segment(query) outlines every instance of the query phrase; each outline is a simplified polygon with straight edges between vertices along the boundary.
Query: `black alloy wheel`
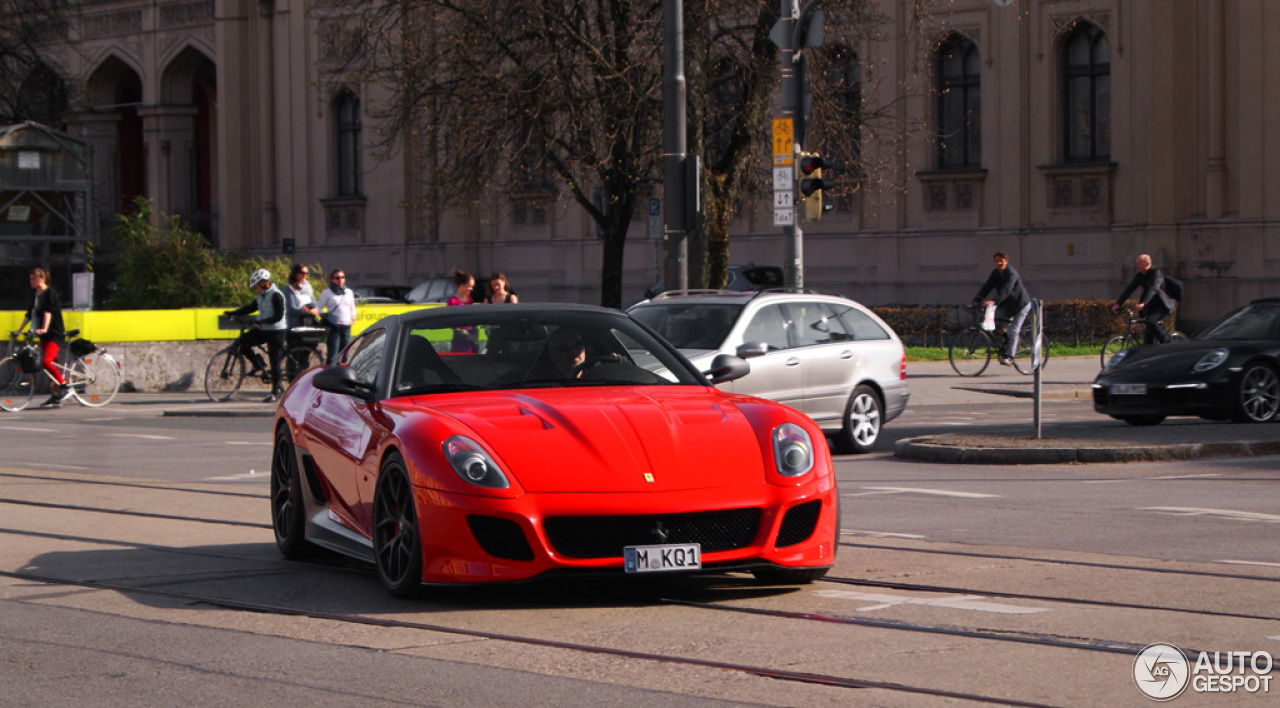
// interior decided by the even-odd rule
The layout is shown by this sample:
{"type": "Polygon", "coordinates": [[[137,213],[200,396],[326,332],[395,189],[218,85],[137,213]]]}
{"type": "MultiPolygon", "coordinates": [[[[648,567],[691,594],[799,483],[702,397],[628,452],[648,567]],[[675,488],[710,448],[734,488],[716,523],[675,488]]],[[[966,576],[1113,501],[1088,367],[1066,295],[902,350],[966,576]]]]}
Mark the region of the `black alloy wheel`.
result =
{"type": "Polygon", "coordinates": [[[1280,407],[1280,379],[1273,368],[1263,363],[1255,362],[1247,364],[1237,386],[1236,405],[1234,419],[1238,422],[1264,423],[1274,420],[1280,407]]]}
{"type": "Polygon", "coordinates": [[[287,426],[281,425],[276,434],[272,457],[270,489],[273,529],[277,545],[282,554],[288,558],[300,558],[308,556],[312,548],[305,538],[305,504],[302,497],[302,487],[296,451],[287,426]]]}
{"type": "Polygon", "coordinates": [[[421,581],[423,562],[419,527],[414,496],[405,465],[401,457],[393,452],[383,463],[374,497],[373,512],[373,541],[376,566],[379,578],[393,597],[408,598],[420,595],[422,591],[421,581]]]}

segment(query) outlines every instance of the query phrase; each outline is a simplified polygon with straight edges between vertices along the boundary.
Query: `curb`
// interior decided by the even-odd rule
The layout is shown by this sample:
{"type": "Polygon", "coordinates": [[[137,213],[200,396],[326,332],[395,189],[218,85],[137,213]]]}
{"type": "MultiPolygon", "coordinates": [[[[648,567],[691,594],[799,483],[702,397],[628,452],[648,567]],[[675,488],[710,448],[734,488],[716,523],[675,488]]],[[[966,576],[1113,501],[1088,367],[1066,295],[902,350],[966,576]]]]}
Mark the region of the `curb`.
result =
{"type": "Polygon", "coordinates": [[[961,464],[1011,465],[1115,463],[1167,461],[1223,457],[1244,457],[1280,454],[1280,441],[1251,441],[1212,443],[1192,443],[1146,446],[1100,446],[1094,441],[1061,441],[1057,446],[1039,447],[992,447],[970,446],[947,441],[945,436],[925,436],[900,440],[895,446],[895,457],[922,461],[961,464]]]}

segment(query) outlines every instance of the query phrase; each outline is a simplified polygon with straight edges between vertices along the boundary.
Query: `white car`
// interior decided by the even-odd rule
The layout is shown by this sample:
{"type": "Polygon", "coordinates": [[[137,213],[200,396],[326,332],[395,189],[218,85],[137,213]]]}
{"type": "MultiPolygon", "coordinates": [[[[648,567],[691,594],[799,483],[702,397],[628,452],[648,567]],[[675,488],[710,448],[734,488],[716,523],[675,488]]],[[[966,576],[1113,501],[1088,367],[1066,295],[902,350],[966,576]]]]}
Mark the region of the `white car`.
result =
{"type": "Polygon", "coordinates": [[[791,406],[812,418],[833,439],[837,453],[859,453],[873,450],[882,426],[905,411],[909,398],[904,347],[894,330],[868,309],[844,297],[811,293],[770,291],[747,293],[706,292],[662,294],[632,306],[627,312],[670,342],[703,371],[707,370],[716,354],[733,354],[749,361],[751,372],[744,377],[719,386],[725,390],[758,396],[791,406]]]}

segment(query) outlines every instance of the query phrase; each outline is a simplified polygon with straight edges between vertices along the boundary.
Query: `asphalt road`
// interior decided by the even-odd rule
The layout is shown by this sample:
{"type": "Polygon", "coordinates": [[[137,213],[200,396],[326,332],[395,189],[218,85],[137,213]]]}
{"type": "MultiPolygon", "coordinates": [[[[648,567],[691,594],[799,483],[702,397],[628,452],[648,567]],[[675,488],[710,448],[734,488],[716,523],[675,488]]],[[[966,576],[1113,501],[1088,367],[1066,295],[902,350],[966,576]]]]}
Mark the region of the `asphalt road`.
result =
{"type": "MultiPolygon", "coordinates": [[[[1280,472],[1280,457],[1111,465],[984,466],[925,463],[893,457],[892,438],[925,430],[1027,429],[1029,400],[955,388],[941,374],[931,381],[921,371],[911,410],[889,426],[877,453],[838,458],[843,521],[837,564],[828,578],[808,586],[757,587],[749,576],[622,583],[578,580],[438,593],[420,602],[390,600],[369,569],[327,556],[303,563],[284,561],[274,547],[267,502],[268,406],[243,405],[244,417],[164,415],[197,402],[127,400],[96,410],[73,407],[0,417],[0,685],[6,703],[25,705],[249,704],[380,705],[887,705],[1146,705],[1133,677],[1136,653],[1152,642],[1171,642],[1186,651],[1280,651],[1280,472]]],[[[1095,417],[1086,402],[1044,401],[1047,426],[1113,425],[1095,417]]],[[[1180,705],[1274,704],[1278,686],[1267,694],[1183,695],[1180,705]]],[[[1185,426],[1196,435],[1209,429],[1197,420],[1185,426]]]]}

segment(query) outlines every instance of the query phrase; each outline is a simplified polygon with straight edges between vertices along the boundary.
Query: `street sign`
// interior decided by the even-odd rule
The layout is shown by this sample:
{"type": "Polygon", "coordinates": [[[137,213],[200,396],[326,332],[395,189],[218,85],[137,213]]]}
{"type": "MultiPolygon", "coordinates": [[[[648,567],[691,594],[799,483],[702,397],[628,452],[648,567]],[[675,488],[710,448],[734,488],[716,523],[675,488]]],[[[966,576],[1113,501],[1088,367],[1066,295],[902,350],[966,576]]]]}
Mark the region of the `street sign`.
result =
{"type": "Polygon", "coordinates": [[[774,194],[774,201],[773,205],[775,208],[792,207],[794,206],[794,200],[795,196],[794,191],[776,191],[774,194]]]}
{"type": "Polygon", "coordinates": [[[795,224],[795,208],[775,208],[773,222],[775,226],[789,226],[795,224]]]}
{"type": "Polygon", "coordinates": [[[648,237],[653,240],[659,239],[661,235],[661,198],[649,198],[648,203],[648,237]]]}
{"type": "Polygon", "coordinates": [[[775,192],[780,191],[790,191],[794,189],[794,171],[792,167],[775,167],[773,170],[773,188],[775,192]]]}
{"type": "Polygon", "coordinates": [[[793,118],[777,118],[772,121],[773,163],[775,167],[793,165],[794,143],[794,129],[793,118]]]}

